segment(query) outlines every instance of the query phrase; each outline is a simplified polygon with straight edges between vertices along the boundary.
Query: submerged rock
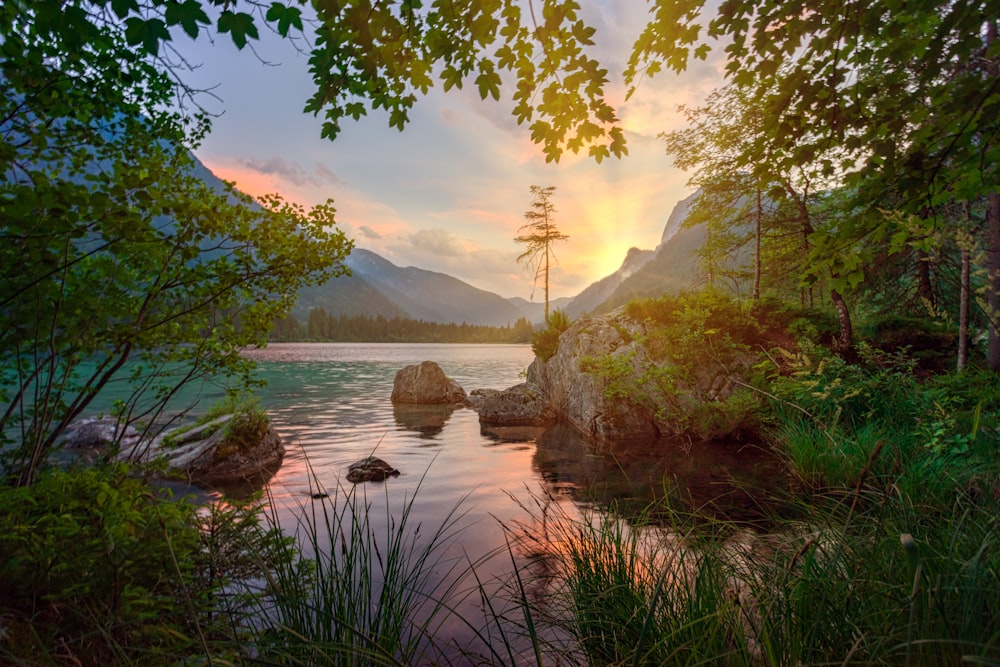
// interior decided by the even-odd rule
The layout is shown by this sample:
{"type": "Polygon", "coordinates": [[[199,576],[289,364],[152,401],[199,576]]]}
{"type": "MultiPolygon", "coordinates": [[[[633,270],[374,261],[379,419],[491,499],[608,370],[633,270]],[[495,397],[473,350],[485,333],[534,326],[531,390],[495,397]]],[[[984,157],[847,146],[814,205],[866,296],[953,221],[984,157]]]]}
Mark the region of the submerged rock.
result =
{"type": "Polygon", "coordinates": [[[391,399],[393,403],[430,404],[463,403],[466,398],[466,392],[458,383],[446,376],[438,364],[432,361],[425,361],[418,364],[407,366],[396,373],[391,399]]]}
{"type": "Polygon", "coordinates": [[[376,457],[368,457],[350,465],[348,468],[347,480],[356,484],[371,481],[382,481],[391,476],[396,476],[400,475],[400,471],[381,459],[376,457]]]}

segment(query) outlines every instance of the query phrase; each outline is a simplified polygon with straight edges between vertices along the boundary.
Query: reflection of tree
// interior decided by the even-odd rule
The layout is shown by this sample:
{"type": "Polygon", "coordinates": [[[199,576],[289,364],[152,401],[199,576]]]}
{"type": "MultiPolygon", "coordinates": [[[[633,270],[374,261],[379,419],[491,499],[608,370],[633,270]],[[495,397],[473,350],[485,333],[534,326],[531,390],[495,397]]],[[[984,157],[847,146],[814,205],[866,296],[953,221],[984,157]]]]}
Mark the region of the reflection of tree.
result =
{"type": "Polygon", "coordinates": [[[736,521],[753,521],[763,519],[776,504],[770,493],[782,484],[783,468],[773,455],[760,447],[741,443],[718,442],[690,444],[662,439],[651,442],[615,443],[596,448],[571,427],[559,424],[538,437],[533,467],[544,481],[546,492],[556,494],[569,492],[577,502],[607,506],[613,505],[627,516],[649,510],[653,502],[668,501],[662,510],[683,514],[719,517],[736,521]]]}
{"type": "Polygon", "coordinates": [[[393,403],[393,415],[397,425],[403,429],[417,432],[420,438],[433,439],[440,433],[456,408],[451,404],[409,404],[393,403]]]}

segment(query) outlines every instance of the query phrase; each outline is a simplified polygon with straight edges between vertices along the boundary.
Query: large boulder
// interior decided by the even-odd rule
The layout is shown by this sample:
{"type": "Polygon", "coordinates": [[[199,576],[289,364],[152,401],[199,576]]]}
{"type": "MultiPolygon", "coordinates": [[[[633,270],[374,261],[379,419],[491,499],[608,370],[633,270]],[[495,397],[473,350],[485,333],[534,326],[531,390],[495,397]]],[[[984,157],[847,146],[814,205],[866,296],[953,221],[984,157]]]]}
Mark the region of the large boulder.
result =
{"type": "Polygon", "coordinates": [[[480,395],[478,405],[480,424],[502,426],[544,426],[553,423],[556,418],[556,414],[539,387],[531,383],[523,383],[501,391],[493,391],[480,395]]]}
{"type": "Polygon", "coordinates": [[[634,356],[642,351],[635,340],[641,326],[616,314],[580,319],[571,325],[560,337],[557,351],[547,362],[536,358],[528,368],[528,382],[538,386],[560,418],[572,425],[589,437],[604,441],[654,438],[661,435],[651,409],[628,398],[606,390],[605,382],[594,374],[582,370],[588,360],[610,355],[630,364],[636,363],[634,356]]]}
{"type": "Polygon", "coordinates": [[[265,477],[280,465],[285,449],[280,437],[268,424],[242,424],[243,416],[224,415],[216,419],[192,428],[182,427],[164,432],[153,439],[141,442],[121,450],[117,458],[138,463],[150,463],[158,460],[165,463],[167,477],[183,478],[195,483],[215,484],[239,480],[252,480],[265,477]]]}
{"type": "Polygon", "coordinates": [[[628,317],[622,309],[605,315],[578,320],[561,335],[556,353],[545,362],[537,358],[528,368],[528,381],[538,385],[559,416],[589,437],[602,441],[644,440],[664,436],[684,435],[704,440],[738,434],[752,421],[753,404],[744,400],[729,401],[738,388],[747,384],[751,367],[759,360],[749,346],[730,346],[723,350],[704,349],[700,362],[692,364],[690,348],[679,354],[663,347],[665,339],[653,328],[659,325],[638,322],[628,317]],[[649,349],[645,340],[652,341],[649,349]]]}
{"type": "Polygon", "coordinates": [[[432,404],[463,403],[466,398],[466,392],[459,384],[446,376],[438,364],[432,361],[425,361],[418,364],[407,366],[396,373],[391,399],[393,403],[422,404],[432,404]]]}

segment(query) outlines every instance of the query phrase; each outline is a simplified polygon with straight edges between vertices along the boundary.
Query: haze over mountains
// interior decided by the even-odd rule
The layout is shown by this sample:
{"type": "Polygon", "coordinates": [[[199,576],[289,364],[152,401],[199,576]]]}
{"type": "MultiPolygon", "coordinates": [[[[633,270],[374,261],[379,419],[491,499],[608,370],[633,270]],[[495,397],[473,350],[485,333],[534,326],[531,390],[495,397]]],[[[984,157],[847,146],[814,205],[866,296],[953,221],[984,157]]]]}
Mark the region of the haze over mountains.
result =
{"type": "MultiPolygon", "coordinates": [[[[443,323],[463,323],[496,326],[511,325],[522,317],[536,324],[544,320],[544,304],[517,297],[506,299],[497,294],[480,289],[446,274],[414,267],[399,267],[371,251],[356,247],[346,262],[353,275],[331,279],[325,284],[305,289],[291,314],[302,322],[307,321],[310,308],[321,308],[331,315],[401,317],[443,323]]],[[[550,302],[550,310],[563,309],[572,319],[586,313],[604,312],[635,298],[654,296],[695,286],[698,279],[698,258],[695,252],[704,240],[704,230],[681,228],[696,195],[692,195],[677,204],[666,222],[660,245],[654,250],[630,249],[621,266],[616,272],[592,284],[575,297],[555,299],[550,302]]]]}

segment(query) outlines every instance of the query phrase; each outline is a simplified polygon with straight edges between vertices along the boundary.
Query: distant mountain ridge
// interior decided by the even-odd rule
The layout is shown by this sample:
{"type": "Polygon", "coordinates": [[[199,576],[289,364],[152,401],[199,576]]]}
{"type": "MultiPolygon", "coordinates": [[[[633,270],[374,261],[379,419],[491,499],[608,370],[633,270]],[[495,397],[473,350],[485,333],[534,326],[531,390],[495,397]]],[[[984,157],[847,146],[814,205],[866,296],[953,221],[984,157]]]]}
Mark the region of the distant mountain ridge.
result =
{"type": "MultiPolygon", "coordinates": [[[[292,315],[304,323],[311,308],[321,308],[333,315],[361,315],[408,318],[443,323],[463,323],[496,326],[511,325],[523,316],[537,326],[544,321],[544,303],[534,302],[518,297],[506,299],[494,293],[479,289],[449,275],[414,267],[400,267],[371,251],[356,247],[346,262],[353,276],[333,278],[325,284],[303,290],[292,315]]],[[[596,314],[607,312],[634,299],[674,293],[697,286],[703,277],[697,252],[706,239],[704,227],[685,228],[684,224],[697,196],[696,192],[676,204],[666,221],[660,244],[654,250],[630,249],[618,270],[590,285],[575,297],[553,299],[549,310],[563,309],[573,320],[586,313],[596,314]]]]}
{"type": "Polygon", "coordinates": [[[447,274],[413,267],[400,267],[371,251],[356,247],[345,262],[352,272],[351,277],[336,277],[324,284],[303,290],[292,315],[301,321],[307,320],[310,308],[321,308],[333,315],[355,315],[364,314],[372,316],[401,317],[440,323],[462,323],[493,326],[512,325],[526,314],[508,300],[494,293],[477,288],[447,274]]]}

